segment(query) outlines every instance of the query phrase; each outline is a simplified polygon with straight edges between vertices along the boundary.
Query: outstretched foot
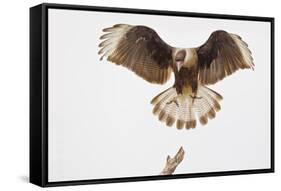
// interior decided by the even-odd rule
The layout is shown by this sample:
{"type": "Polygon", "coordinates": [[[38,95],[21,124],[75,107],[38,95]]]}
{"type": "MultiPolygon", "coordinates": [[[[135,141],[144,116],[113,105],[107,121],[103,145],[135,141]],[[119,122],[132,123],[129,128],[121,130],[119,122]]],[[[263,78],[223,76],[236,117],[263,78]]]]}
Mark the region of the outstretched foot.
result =
{"type": "Polygon", "coordinates": [[[194,103],[195,99],[202,99],[202,97],[199,97],[195,95],[194,96],[192,95],[189,96],[192,98],[192,105],[194,103]]]}
{"type": "Polygon", "coordinates": [[[195,96],[190,95],[191,98],[194,99],[202,99],[202,97],[199,97],[195,95],[195,96]]]}
{"type": "Polygon", "coordinates": [[[179,107],[178,100],[177,102],[177,97],[174,98],[170,101],[165,104],[169,104],[167,105],[174,103],[178,106],[176,107],[179,107]]]}

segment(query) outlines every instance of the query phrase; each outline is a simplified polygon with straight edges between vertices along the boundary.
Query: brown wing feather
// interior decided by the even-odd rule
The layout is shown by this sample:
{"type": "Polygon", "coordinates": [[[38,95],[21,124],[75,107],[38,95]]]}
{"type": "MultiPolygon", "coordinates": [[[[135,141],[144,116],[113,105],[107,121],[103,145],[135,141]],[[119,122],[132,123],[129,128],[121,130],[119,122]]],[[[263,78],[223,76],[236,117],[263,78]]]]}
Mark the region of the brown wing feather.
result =
{"type": "Polygon", "coordinates": [[[244,69],[248,68],[253,69],[254,67],[253,61],[250,50],[248,48],[247,44],[237,35],[228,33],[220,30],[221,31],[216,31],[212,33],[206,43],[201,46],[197,48],[198,60],[199,76],[199,81],[203,84],[207,85],[209,84],[213,84],[221,80],[227,76],[230,75],[239,69],[244,69]]]}
{"type": "Polygon", "coordinates": [[[99,54],[102,54],[101,59],[107,56],[107,60],[123,66],[134,72],[139,76],[151,83],[163,84],[169,79],[172,69],[171,70],[172,60],[172,48],[163,41],[153,29],[143,26],[134,26],[123,24],[119,24],[112,27],[104,29],[103,31],[108,33],[101,36],[100,39],[105,40],[100,43],[99,47],[101,47],[99,54]]]}

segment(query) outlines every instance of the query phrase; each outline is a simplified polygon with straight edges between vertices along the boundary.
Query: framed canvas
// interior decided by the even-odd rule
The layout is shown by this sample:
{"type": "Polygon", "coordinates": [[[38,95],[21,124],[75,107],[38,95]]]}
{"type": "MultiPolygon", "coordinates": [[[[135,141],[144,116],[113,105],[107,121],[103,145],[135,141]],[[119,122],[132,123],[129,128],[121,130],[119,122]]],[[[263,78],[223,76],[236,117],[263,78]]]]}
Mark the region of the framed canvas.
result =
{"type": "Polygon", "coordinates": [[[72,5],[49,4],[41,4],[30,9],[30,182],[40,186],[54,186],[166,179],[261,173],[274,172],[274,18],[263,17],[176,12],[72,5]]]}

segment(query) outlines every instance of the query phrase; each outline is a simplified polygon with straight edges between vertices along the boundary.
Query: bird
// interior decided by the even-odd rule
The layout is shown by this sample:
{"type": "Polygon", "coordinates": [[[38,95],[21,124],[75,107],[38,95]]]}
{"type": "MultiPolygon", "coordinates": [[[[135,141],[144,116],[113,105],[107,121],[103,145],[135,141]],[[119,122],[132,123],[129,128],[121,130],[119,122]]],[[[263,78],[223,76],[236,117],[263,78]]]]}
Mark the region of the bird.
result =
{"type": "Polygon", "coordinates": [[[207,86],[215,84],[240,69],[249,69],[254,70],[254,66],[252,54],[247,44],[239,35],[227,32],[219,29],[211,33],[209,37],[205,43],[197,47],[191,48],[180,48],[169,45],[160,37],[154,29],[143,25],[115,24],[102,30],[100,41],[98,54],[101,61],[105,58],[110,62],[125,67],[149,83],[163,85],[169,80],[173,72],[174,76],[174,82],[173,86],[160,93],[151,100],[153,107],[152,113],[163,123],[169,127],[174,126],[178,129],[192,129],[196,127],[199,121],[202,126],[207,124],[209,119],[215,118],[217,112],[221,110],[220,102],[223,98],[221,95],[207,86]]]}

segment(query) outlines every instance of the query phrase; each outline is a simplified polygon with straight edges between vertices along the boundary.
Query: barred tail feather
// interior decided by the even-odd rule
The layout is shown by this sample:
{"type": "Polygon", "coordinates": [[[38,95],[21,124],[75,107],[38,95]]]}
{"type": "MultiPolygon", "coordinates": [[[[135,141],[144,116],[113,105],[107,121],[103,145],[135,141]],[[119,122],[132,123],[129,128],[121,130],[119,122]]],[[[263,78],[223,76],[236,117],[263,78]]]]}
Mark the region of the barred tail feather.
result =
{"type": "Polygon", "coordinates": [[[216,92],[210,89],[205,86],[199,85],[197,93],[197,98],[193,99],[191,94],[178,95],[176,89],[172,87],[166,90],[158,95],[152,99],[151,104],[154,105],[153,112],[158,118],[162,122],[166,123],[167,126],[173,126],[174,123],[178,129],[187,128],[185,129],[195,128],[198,120],[203,125],[207,124],[208,119],[212,119],[216,117],[216,112],[220,111],[220,106],[219,101],[222,100],[222,96],[216,92]]]}

